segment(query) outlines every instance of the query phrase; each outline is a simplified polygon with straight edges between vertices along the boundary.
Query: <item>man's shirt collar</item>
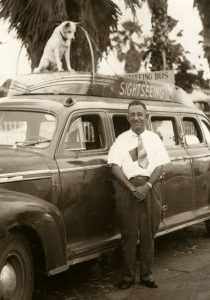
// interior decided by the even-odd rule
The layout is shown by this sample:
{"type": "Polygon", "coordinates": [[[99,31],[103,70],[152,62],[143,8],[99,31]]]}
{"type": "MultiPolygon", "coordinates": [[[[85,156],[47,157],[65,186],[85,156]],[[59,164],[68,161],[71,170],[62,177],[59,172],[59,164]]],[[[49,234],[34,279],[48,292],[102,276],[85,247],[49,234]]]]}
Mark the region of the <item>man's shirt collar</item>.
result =
{"type": "MultiPolygon", "coordinates": [[[[131,129],[129,130],[132,137],[138,137],[138,135],[131,129]]],[[[144,134],[146,131],[146,129],[140,134],[140,135],[144,134]]]]}

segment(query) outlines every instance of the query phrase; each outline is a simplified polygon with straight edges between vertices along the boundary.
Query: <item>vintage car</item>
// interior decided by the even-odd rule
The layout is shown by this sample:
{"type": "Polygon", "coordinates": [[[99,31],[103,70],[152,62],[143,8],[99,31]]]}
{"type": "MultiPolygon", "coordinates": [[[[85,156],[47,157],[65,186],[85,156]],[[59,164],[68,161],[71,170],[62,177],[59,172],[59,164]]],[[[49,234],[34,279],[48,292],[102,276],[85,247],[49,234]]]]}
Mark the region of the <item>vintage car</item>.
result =
{"type": "Polygon", "coordinates": [[[28,300],[32,299],[35,269],[43,271],[50,276],[67,270],[71,265],[94,258],[118,246],[120,239],[118,224],[116,217],[110,168],[107,164],[107,155],[110,147],[118,135],[129,128],[126,116],[128,104],[134,99],[142,100],[146,104],[149,114],[147,128],[160,134],[172,161],[166,168],[161,183],[163,206],[167,208],[157,236],[200,222],[205,222],[209,234],[210,232],[210,122],[201,111],[183,104],[177,96],[179,89],[169,84],[150,81],[140,81],[128,78],[97,75],[93,76],[89,73],[63,73],[24,74],[12,82],[10,97],[0,99],[0,292],[1,298],[11,300],[28,300]]]}

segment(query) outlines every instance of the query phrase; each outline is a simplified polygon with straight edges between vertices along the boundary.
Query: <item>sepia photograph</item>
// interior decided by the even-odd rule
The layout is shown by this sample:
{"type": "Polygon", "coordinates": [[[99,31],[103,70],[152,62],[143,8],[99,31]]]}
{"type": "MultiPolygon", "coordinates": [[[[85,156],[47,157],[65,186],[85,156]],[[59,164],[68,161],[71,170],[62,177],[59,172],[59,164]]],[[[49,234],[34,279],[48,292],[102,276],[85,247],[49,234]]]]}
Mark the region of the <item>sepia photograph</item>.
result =
{"type": "Polygon", "coordinates": [[[210,85],[210,0],[0,0],[0,300],[210,300],[210,85]]]}

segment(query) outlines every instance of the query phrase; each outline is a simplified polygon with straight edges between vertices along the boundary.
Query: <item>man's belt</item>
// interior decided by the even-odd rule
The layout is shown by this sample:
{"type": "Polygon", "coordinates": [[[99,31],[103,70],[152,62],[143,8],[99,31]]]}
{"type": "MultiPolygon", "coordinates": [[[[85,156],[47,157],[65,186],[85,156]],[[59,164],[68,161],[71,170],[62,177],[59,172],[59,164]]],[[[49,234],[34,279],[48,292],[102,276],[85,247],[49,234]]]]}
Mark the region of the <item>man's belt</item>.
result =
{"type": "Polygon", "coordinates": [[[149,179],[149,177],[147,176],[136,176],[129,179],[129,181],[135,186],[144,185],[149,179]]]}

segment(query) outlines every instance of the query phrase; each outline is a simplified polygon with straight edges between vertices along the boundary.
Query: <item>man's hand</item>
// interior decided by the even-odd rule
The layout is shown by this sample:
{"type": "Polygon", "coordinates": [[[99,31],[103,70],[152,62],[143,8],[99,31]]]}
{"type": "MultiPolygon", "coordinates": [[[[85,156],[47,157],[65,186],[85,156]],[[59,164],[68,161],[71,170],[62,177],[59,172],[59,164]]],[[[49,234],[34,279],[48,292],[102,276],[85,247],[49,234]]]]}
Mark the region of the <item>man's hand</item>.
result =
{"type": "Polygon", "coordinates": [[[135,197],[140,201],[143,201],[146,197],[148,193],[148,192],[150,189],[149,185],[146,182],[145,184],[140,186],[136,187],[136,190],[132,192],[135,197]]]}

